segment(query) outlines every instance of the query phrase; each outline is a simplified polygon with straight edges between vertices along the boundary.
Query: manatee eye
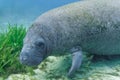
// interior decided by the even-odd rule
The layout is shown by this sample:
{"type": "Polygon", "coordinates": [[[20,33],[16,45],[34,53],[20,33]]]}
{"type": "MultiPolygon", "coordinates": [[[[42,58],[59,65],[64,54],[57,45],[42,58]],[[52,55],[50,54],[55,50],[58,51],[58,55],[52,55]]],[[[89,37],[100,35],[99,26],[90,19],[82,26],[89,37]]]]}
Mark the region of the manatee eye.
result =
{"type": "Polygon", "coordinates": [[[45,46],[44,42],[37,42],[34,44],[38,47],[42,48],[42,50],[45,46]]]}

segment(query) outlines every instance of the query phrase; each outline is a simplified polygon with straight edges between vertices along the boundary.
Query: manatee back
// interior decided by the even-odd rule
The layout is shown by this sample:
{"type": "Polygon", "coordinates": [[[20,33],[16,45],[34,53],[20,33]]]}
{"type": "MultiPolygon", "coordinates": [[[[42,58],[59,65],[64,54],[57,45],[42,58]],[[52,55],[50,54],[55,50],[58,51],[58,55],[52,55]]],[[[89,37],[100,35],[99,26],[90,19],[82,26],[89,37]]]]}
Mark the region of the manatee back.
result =
{"type": "Polygon", "coordinates": [[[119,44],[120,40],[119,34],[120,30],[120,0],[84,0],[86,1],[81,1],[63,6],[49,11],[41,15],[33,24],[34,25],[38,27],[36,32],[38,32],[39,30],[40,35],[43,35],[51,40],[53,49],[59,51],[69,49],[77,45],[80,45],[83,49],[84,50],[90,52],[90,53],[107,55],[120,54],[120,48],[119,44]]]}

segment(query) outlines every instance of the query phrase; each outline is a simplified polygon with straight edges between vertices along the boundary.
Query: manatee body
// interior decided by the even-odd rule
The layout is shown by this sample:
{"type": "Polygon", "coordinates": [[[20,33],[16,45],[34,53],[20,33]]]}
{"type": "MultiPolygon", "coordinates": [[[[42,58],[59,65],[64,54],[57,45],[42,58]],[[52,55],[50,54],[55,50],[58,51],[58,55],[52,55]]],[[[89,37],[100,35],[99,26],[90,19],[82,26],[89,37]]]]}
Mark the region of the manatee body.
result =
{"type": "Polygon", "coordinates": [[[20,59],[21,63],[28,65],[37,65],[44,59],[53,52],[53,53],[57,51],[60,52],[64,53],[66,51],[73,49],[73,61],[72,66],[69,72],[70,74],[74,72],[80,65],[82,60],[82,51],[85,51],[92,54],[103,55],[116,55],[120,54],[120,0],[84,0],[86,1],[81,1],[66,5],[49,11],[43,14],[37,19],[35,21],[29,29],[24,40],[24,45],[20,55],[20,59]],[[80,46],[80,48],[74,49],[73,48],[77,46],[80,46]],[[79,55],[76,57],[74,56],[79,55]]]}

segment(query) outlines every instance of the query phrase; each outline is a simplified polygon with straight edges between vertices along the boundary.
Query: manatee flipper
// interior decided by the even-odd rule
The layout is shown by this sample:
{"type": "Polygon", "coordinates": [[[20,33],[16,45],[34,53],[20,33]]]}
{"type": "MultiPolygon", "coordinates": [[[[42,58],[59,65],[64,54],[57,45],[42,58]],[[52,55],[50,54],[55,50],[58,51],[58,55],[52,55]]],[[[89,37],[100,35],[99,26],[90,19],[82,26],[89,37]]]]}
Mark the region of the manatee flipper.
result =
{"type": "Polygon", "coordinates": [[[77,50],[79,49],[74,48],[72,55],[72,65],[68,73],[68,76],[71,77],[74,72],[79,68],[82,62],[82,50],[77,50]]]}

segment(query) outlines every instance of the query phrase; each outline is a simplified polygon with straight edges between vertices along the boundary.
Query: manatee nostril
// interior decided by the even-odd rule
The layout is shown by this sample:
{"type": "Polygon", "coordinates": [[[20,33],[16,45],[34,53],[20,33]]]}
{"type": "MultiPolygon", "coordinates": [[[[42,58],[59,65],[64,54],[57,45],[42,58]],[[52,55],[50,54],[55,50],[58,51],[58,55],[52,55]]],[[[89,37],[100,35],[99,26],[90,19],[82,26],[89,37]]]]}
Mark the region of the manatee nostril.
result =
{"type": "Polygon", "coordinates": [[[25,56],[21,58],[23,59],[21,60],[26,61],[27,60],[27,56],[25,56]]]}
{"type": "Polygon", "coordinates": [[[21,61],[27,61],[28,57],[26,54],[27,53],[21,53],[20,58],[21,61]]]}
{"type": "Polygon", "coordinates": [[[27,56],[20,56],[20,61],[23,61],[21,62],[26,61],[27,61],[28,57],[27,59],[27,56]]]}

